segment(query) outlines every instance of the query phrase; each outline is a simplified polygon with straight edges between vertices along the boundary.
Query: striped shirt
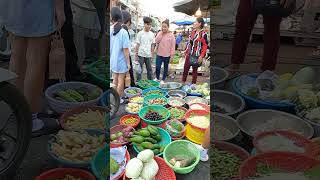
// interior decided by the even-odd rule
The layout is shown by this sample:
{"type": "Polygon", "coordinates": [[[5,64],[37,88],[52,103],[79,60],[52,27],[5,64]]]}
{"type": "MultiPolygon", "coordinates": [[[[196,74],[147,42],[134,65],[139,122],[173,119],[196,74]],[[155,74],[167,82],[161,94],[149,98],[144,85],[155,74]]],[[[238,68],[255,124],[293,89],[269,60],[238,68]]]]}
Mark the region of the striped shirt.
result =
{"type": "Polygon", "coordinates": [[[191,54],[192,55],[198,56],[205,57],[208,45],[208,39],[207,34],[202,28],[197,34],[196,30],[193,30],[189,36],[189,44],[188,42],[186,49],[187,47],[187,55],[191,54]]]}

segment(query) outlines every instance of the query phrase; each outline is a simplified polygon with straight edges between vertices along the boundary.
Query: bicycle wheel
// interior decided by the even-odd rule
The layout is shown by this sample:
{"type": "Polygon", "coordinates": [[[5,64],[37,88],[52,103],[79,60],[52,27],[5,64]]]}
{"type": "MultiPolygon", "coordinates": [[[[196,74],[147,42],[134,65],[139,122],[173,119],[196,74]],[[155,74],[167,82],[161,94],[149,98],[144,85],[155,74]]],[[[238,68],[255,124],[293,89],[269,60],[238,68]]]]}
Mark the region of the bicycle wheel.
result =
{"type": "Polygon", "coordinates": [[[6,82],[0,82],[0,116],[1,114],[0,123],[0,175],[1,179],[12,179],[20,165],[27,151],[31,138],[32,123],[30,110],[24,96],[12,85],[6,82]]]}

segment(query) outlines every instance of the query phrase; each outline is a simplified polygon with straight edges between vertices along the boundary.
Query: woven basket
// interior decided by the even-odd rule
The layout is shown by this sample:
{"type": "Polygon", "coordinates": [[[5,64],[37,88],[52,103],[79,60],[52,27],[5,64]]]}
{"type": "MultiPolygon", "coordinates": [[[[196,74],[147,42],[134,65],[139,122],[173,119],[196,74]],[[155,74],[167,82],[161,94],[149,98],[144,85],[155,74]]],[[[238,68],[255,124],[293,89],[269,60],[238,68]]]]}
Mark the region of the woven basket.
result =
{"type": "Polygon", "coordinates": [[[99,87],[88,83],[80,82],[63,82],[65,83],[61,83],[53,85],[48,88],[45,93],[46,98],[48,101],[50,107],[55,111],[60,114],[80,106],[96,106],[101,98],[103,94],[103,92],[99,87]],[[69,88],[79,88],[81,87],[85,87],[91,90],[95,88],[98,88],[100,92],[100,96],[97,98],[93,100],[84,102],[65,102],[57,100],[53,98],[54,93],[59,90],[69,88]]]}

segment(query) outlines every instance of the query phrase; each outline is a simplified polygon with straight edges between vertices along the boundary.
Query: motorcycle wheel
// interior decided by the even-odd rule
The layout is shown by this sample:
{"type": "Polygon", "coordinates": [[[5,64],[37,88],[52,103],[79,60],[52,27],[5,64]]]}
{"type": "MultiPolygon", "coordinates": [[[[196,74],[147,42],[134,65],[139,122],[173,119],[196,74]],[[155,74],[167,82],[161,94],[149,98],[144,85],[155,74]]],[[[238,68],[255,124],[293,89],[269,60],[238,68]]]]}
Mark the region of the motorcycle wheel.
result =
{"type": "Polygon", "coordinates": [[[120,102],[120,97],[116,90],[114,88],[110,88],[109,92],[110,92],[110,118],[113,119],[118,111],[119,110],[120,102]]]}
{"type": "Polygon", "coordinates": [[[26,153],[28,149],[31,138],[32,124],[31,113],[27,102],[23,94],[12,85],[6,82],[0,82],[0,106],[4,106],[0,108],[1,119],[0,120],[0,175],[1,179],[12,179],[23,160],[26,153]],[[6,119],[5,111],[8,114],[6,119]]]}

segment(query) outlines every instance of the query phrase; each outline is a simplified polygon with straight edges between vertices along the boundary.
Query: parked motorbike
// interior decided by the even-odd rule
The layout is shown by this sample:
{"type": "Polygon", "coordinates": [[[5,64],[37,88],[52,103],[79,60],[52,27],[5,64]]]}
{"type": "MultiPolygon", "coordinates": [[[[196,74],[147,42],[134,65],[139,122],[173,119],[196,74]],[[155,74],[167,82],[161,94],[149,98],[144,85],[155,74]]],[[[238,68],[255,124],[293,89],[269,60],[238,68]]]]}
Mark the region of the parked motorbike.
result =
{"type": "Polygon", "coordinates": [[[28,148],[31,139],[32,125],[31,113],[27,102],[23,94],[14,86],[7,81],[14,80],[17,76],[13,73],[4,69],[0,68],[0,134],[0,180],[12,179],[23,160],[28,148]]]}

